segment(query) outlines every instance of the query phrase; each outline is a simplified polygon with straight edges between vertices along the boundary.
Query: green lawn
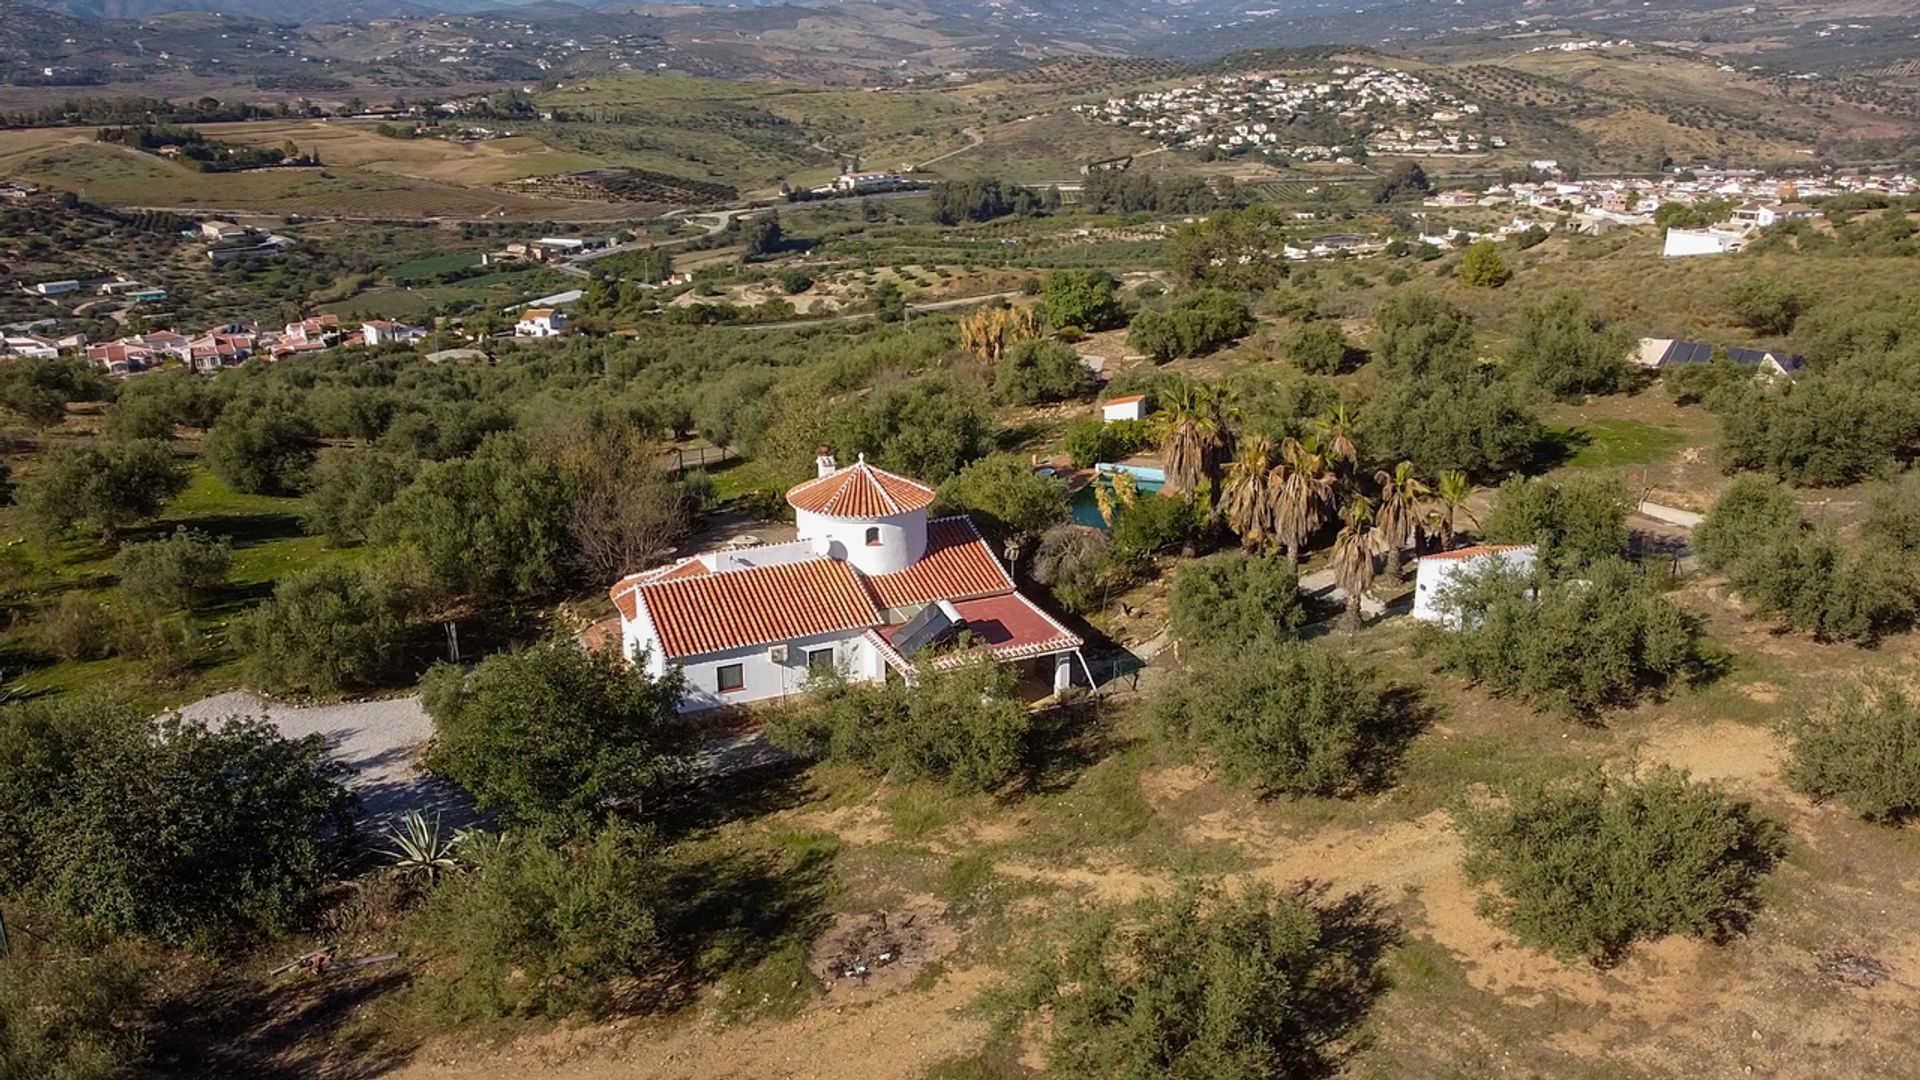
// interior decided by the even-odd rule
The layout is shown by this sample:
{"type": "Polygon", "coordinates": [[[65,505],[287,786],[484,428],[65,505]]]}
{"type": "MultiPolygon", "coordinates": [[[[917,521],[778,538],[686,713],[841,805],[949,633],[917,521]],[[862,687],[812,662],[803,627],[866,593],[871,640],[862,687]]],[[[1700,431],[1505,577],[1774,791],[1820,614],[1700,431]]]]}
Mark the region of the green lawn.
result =
{"type": "MultiPolygon", "coordinates": [[[[234,551],[229,584],[201,600],[190,614],[204,635],[206,653],[190,677],[182,683],[148,687],[156,705],[189,700],[238,683],[237,659],[226,645],[226,628],[231,619],[270,596],[275,582],[292,572],[332,562],[350,562],[362,557],[364,548],[333,549],[301,530],[302,499],[235,493],[202,467],[195,466],[188,489],[168,505],[158,521],[125,532],[122,543],[156,539],[181,526],[230,539],[234,551]]],[[[17,624],[0,638],[0,676],[12,690],[30,693],[66,693],[97,685],[140,686],[147,676],[139,662],[114,655],[103,659],[62,660],[42,649],[35,631],[57,599],[77,591],[100,603],[110,613],[119,597],[113,570],[114,549],[91,539],[74,539],[48,550],[26,541],[8,550],[20,552],[22,597],[11,605],[17,624]]],[[[9,541],[20,536],[18,522],[8,517],[3,531],[9,541]]]]}
{"type": "Polygon", "coordinates": [[[1677,430],[1628,419],[1591,420],[1574,426],[1549,428],[1549,434],[1571,453],[1561,464],[1574,468],[1602,468],[1646,465],[1663,459],[1688,443],[1688,436],[1677,430]]]}
{"type": "Polygon", "coordinates": [[[428,280],[443,272],[464,269],[479,263],[479,255],[470,252],[441,254],[419,258],[391,267],[386,275],[393,280],[402,283],[428,280]]]}

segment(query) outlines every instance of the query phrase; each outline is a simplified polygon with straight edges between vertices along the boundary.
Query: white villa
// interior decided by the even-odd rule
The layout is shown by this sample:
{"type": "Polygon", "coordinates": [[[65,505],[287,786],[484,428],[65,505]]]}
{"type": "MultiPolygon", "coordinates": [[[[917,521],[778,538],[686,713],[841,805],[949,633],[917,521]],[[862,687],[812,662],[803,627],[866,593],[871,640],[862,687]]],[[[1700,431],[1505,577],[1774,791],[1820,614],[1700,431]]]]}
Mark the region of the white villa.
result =
{"type": "Polygon", "coordinates": [[[1455,628],[1459,617],[1445,601],[1445,593],[1456,581],[1482,571],[1491,564],[1519,572],[1531,571],[1536,559],[1536,548],[1524,545],[1479,545],[1421,556],[1417,561],[1416,588],[1412,613],[1415,619],[1455,628]]]}
{"type": "Polygon", "coordinates": [[[563,312],[548,308],[528,308],[521,313],[514,332],[516,337],[533,338],[542,338],[556,336],[564,332],[567,324],[567,315],[563,312]]]}
{"type": "Polygon", "coordinates": [[[816,478],[791,489],[786,498],[795,511],[798,537],[792,542],[704,552],[621,579],[609,592],[619,611],[623,654],[655,676],[677,666],[687,678],[683,712],[720,708],[791,695],[803,689],[812,671],[833,667],[853,681],[880,681],[891,672],[911,680],[922,653],[935,648],[934,666],[956,665],[987,656],[1024,667],[1023,675],[1049,679],[1056,694],[1073,684],[1075,666],[1090,681],[1079,638],[1016,590],[1012,579],[966,515],[928,520],[935,490],[923,483],[872,467],[863,460],[844,469],[823,453],[816,478]]]}

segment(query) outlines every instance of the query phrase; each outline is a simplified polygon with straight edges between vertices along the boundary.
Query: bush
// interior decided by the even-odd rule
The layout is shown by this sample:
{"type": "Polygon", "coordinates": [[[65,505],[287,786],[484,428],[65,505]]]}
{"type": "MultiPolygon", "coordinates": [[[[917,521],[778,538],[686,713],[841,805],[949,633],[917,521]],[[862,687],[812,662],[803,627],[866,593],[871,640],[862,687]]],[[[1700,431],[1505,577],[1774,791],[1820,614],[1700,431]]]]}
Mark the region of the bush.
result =
{"type": "Polygon", "coordinates": [[[1538,414],[1507,380],[1468,374],[1455,378],[1427,377],[1394,381],[1362,407],[1360,444],[1382,462],[1415,461],[1425,472],[1462,471],[1476,476],[1505,475],[1529,463],[1545,431],[1538,414]]]}
{"type": "Polygon", "coordinates": [[[1789,489],[1769,479],[1756,476],[1743,476],[1735,479],[1710,508],[1692,535],[1692,546],[1705,569],[1716,571],[1725,570],[1784,536],[1798,535],[1803,526],[1800,506],[1789,489]]]}
{"type": "Polygon", "coordinates": [[[115,571],[123,594],[137,605],[157,610],[172,610],[191,607],[196,597],[227,583],[232,557],[228,539],[216,541],[206,534],[180,526],[168,539],[125,545],[115,558],[115,571]]]}
{"type": "Polygon", "coordinates": [[[1912,572],[1901,558],[1881,548],[1853,553],[1830,531],[1781,534],[1745,555],[1729,572],[1729,585],[1762,616],[1778,616],[1793,628],[1813,633],[1818,639],[1872,644],[1890,631],[1910,625],[1916,613],[1916,591],[1912,572]]]}
{"type": "Polygon", "coordinates": [[[1155,702],[1156,727],[1174,743],[1204,745],[1228,782],[1266,794],[1333,794],[1354,791],[1383,777],[1414,722],[1404,698],[1382,686],[1374,673],[1335,652],[1309,644],[1266,642],[1243,648],[1207,651],[1188,678],[1170,686],[1155,702]]]}
{"type": "Polygon", "coordinates": [[[1920,812],[1920,704],[1903,684],[1883,675],[1868,675],[1861,684],[1849,684],[1819,709],[1798,714],[1787,726],[1794,741],[1786,777],[1798,789],[1819,800],[1839,800],[1868,820],[1894,824],[1904,823],[1920,812]]]}
{"type": "Polygon", "coordinates": [[[1053,340],[1029,340],[1016,343],[1008,348],[995,373],[995,394],[1003,402],[1024,405],[1088,398],[1098,388],[1098,382],[1092,371],[1071,346],[1053,340]]]}
{"type": "Polygon", "coordinates": [[[246,668],[256,685],[266,690],[330,694],[349,687],[372,687],[395,669],[413,599],[410,592],[391,572],[376,568],[358,571],[336,566],[324,566],[280,578],[271,598],[232,621],[229,638],[246,657],[246,668]]]}
{"type": "Polygon", "coordinates": [[[572,553],[569,493],[552,465],[536,455],[518,435],[488,435],[471,457],[431,463],[373,518],[368,535],[379,545],[410,548],[423,558],[434,585],[451,593],[527,597],[544,593],[562,582],[572,553]]]}
{"type": "Polygon", "coordinates": [[[107,652],[108,616],[99,602],[83,592],[69,591],[62,594],[36,628],[41,646],[60,659],[69,661],[101,658],[107,652]]]}
{"type": "Polygon", "coordinates": [[[1909,472],[1871,498],[1863,532],[1870,542],[1901,553],[1920,552],[1920,473],[1909,472]]]}
{"type": "Polygon", "coordinates": [[[1140,496],[1134,504],[1116,515],[1111,541],[1111,555],[1121,568],[1130,573],[1139,572],[1155,555],[1181,545],[1199,534],[1205,514],[1200,505],[1175,496],[1157,494],[1140,496]]]}
{"type": "Polygon", "coordinates": [[[29,531],[44,541],[57,540],[80,522],[93,526],[105,540],[112,541],[122,528],[157,515],[166,502],[186,489],[187,472],[163,441],[151,440],[110,440],[104,443],[51,445],[35,469],[19,482],[15,495],[29,531]]]}
{"type": "Polygon", "coordinates": [[[772,743],[822,760],[848,762],[875,774],[903,780],[926,779],[941,782],[961,793],[1001,788],[1019,772],[1032,719],[1026,704],[1017,698],[1015,672],[997,663],[979,661],[944,670],[923,668],[913,686],[891,680],[880,683],[853,683],[833,673],[819,676],[807,696],[771,717],[766,730],[772,743]]]}
{"type": "Polygon", "coordinates": [[[1292,362],[1304,372],[1317,375],[1337,375],[1345,364],[1350,345],[1340,324],[1329,320],[1309,323],[1297,329],[1288,340],[1287,353],[1292,362]]]}
{"type": "Polygon", "coordinates": [[[1723,389],[1739,387],[1752,382],[1755,376],[1753,372],[1740,366],[1721,353],[1704,364],[1697,363],[1681,365],[1660,372],[1659,379],[1675,403],[1684,405],[1703,402],[1714,403],[1723,389]]]}
{"type": "Polygon", "coordinates": [[[1536,545],[1538,557],[1557,569],[1573,570],[1624,554],[1628,540],[1627,517],[1634,500],[1622,481],[1611,477],[1577,476],[1558,482],[1512,477],[1500,486],[1496,501],[1483,526],[1484,537],[1492,543],[1536,545]]]}
{"type": "Polygon", "coordinates": [[[1172,582],[1170,622],[1174,635],[1191,646],[1232,651],[1291,640],[1306,621],[1305,606],[1300,597],[1297,574],[1282,559],[1229,552],[1181,565],[1172,582]]]}
{"type": "Polygon", "coordinates": [[[1010,541],[1024,543],[1067,521],[1070,509],[1063,480],[1038,474],[1024,459],[1013,455],[995,455],[974,462],[940,486],[933,514],[940,515],[967,513],[984,534],[1003,545],[1010,541]]]}
{"type": "Polygon", "coordinates": [[[1558,580],[1523,574],[1496,564],[1458,581],[1438,598],[1441,607],[1459,620],[1460,630],[1427,629],[1422,644],[1446,666],[1498,693],[1515,696],[1575,717],[1588,717],[1606,708],[1628,706],[1645,693],[1656,692],[1698,667],[1700,643],[1697,622],[1659,594],[1640,570],[1620,560],[1604,560],[1587,567],[1583,581],[1558,580]]]}
{"type": "Polygon", "coordinates": [[[1145,310],[1135,317],[1130,327],[1127,342],[1129,348],[1163,363],[1176,358],[1198,356],[1243,336],[1253,329],[1254,320],[1244,300],[1238,295],[1213,289],[1203,289],[1178,295],[1166,308],[1145,310]]]}
{"type": "Polygon", "coordinates": [[[1691,782],[1684,773],[1663,767],[1638,780],[1608,782],[1597,776],[1564,785],[1527,784],[1508,792],[1505,804],[1457,817],[1469,852],[1464,868],[1474,880],[1495,882],[1500,892],[1483,900],[1484,908],[1526,942],[1565,957],[1585,956],[1600,965],[1618,961],[1633,942],[1682,932],[1720,942],[1742,931],[1759,906],[1758,883],[1784,853],[1785,830],[1710,785],[1691,782]]]}
{"type": "Polygon", "coordinates": [[[1635,374],[1627,358],[1634,342],[1633,335],[1622,327],[1605,327],[1576,292],[1561,292],[1542,304],[1527,309],[1520,316],[1513,353],[1516,368],[1535,385],[1563,400],[1576,400],[1584,395],[1620,392],[1631,385],[1635,374]]]}
{"type": "Polygon", "coordinates": [[[1459,279],[1468,286],[1479,288],[1499,288],[1512,278],[1512,273],[1490,239],[1482,239],[1470,245],[1460,260],[1456,272],[1459,279]]]}
{"type": "Polygon", "coordinates": [[[1117,462],[1154,445],[1151,422],[1145,420],[1108,422],[1096,418],[1077,421],[1066,429],[1062,439],[1062,450],[1077,468],[1092,468],[1095,464],[1117,462]]]}
{"type": "Polygon", "coordinates": [[[1259,885],[1236,895],[1187,884],[1170,896],[1151,896],[1125,908],[1105,908],[1071,922],[1058,941],[1043,950],[1014,983],[993,995],[1003,1038],[1010,1041],[1021,1022],[1043,1013],[1048,1017],[1046,1055],[1048,1073],[1071,1077],[1182,1077],[1237,1080],[1334,1072],[1343,1038],[1361,1025],[1370,1000],[1385,988],[1376,964],[1398,933],[1370,897],[1361,894],[1329,905],[1304,887],[1282,897],[1259,885]]]}
{"type": "Polygon", "coordinates": [[[936,485],[965,465],[989,452],[994,428],[990,413],[979,396],[942,373],[883,387],[864,398],[843,403],[827,417],[823,438],[814,438],[813,443],[825,442],[843,456],[864,452],[874,464],[936,485]]]}
{"type": "Polygon", "coordinates": [[[1031,575],[1036,582],[1047,587],[1057,601],[1069,610],[1082,613],[1095,609],[1102,601],[1102,590],[1108,579],[1110,539],[1106,531],[1063,523],[1043,533],[1031,567],[1031,575]]]}
{"type": "Polygon", "coordinates": [[[1117,296],[1117,283],[1110,273],[1100,270],[1062,270],[1048,274],[1043,284],[1041,307],[1048,324],[1057,329],[1076,327],[1088,331],[1101,331],[1119,324],[1125,317],[1117,296]]]}
{"type": "Polygon", "coordinates": [[[415,464],[407,458],[377,450],[326,449],[319,453],[311,472],[310,483],[302,524],[308,534],[324,536],[330,546],[345,546],[365,539],[368,526],[378,511],[393,501],[412,479],[415,464]]]}
{"type": "Polygon", "coordinates": [[[1451,306],[1431,292],[1420,290],[1398,290],[1376,308],[1372,350],[1373,360],[1390,374],[1403,379],[1438,374],[1453,377],[1471,371],[1478,359],[1472,316],[1451,306]]]}
{"type": "Polygon", "coordinates": [[[289,931],[305,913],[318,890],[336,870],[351,842],[354,800],[341,781],[345,768],[329,757],[323,736],[287,741],[266,721],[238,716],[213,725],[172,716],[157,718],[129,700],[97,695],[17,705],[0,710],[0,833],[10,837],[0,857],[0,893],[24,898],[57,916],[110,933],[134,934],[177,945],[215,946],[252,933],[289,931]]]}
{"type": "Polygon", "coordinates": [[[1757,333],[1767,335],[1784,335],[1790,332],[1806,305],[1804,298],[1791,288],[1774,279],[1752,275],[1735,283],[1727,291],[1728,303],[1741,323],[1757,333]]]}
{"type": "Polygon", "coordinates": [[[512,822],[577,827],[614,811],[648,815],[684,775],[698,738],[677,713],[684,686],[677,672],[656,680],[611,649],[591,654],[570,640],[551,639],[517,652],[491,655],[469,673],[454,665],[436,665],[422,681],[422,700],[434,723],[436,739],[426,764],[470,791],[481,809],[501,812],[512,822]]]}
{"type": "Polygon", "coordinates": [[[307,419],[276,405],[235,405],[228,407],[209,430],[203,444],[203,455],[210,470],[232,489],[240,493],[292,494],[304,489],[317,446],[316,433],[307,419]]]}
{"type": "Polygon", "coordinates": [[[614,1012],[624,998],[662,972],[662,859],[647,832],[615,824],[579,840],[540,830],[512,832],[500,837],[481,837],[462,845],[462,855],[474,865],[470,873],[452,877],[434,890],[409,927],[420,952],[435,959],[417,986],[429,1009],[454,1023],[514,1016],[561,1017],[578,1012],[596,1016],[614,1012]]]}

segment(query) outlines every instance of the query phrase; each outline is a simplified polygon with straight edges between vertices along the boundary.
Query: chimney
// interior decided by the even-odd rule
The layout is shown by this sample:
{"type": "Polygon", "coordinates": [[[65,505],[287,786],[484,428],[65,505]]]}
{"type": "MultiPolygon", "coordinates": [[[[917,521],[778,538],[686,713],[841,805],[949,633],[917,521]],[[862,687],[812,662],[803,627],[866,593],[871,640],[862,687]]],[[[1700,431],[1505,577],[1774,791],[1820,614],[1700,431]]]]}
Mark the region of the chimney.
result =
{"type": "Polygon", "coordinates": [[[837,470],[837,462],[829,447],[823,445],[819,447],[816,462],[817,477],[824,477],[837,470]]]}

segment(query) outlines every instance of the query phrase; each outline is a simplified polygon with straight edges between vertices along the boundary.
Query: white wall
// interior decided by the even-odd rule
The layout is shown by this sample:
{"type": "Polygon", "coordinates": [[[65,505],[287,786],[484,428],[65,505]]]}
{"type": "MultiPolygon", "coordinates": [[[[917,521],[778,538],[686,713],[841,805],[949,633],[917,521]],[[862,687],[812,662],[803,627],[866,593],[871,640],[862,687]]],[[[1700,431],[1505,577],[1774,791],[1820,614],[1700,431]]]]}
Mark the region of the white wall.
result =
{"type": "Polygon", "coordinates": [[[1441,605],[1442,595],[1458,581],[1480,571],[1491,563],[1498,563],[1514,571],[1529,572],[1535,563],[1535,550],[1529,546],[1510,551],[1484,554],[1468,558],[1423,558],[1417,562],[1415,597],[1412,614],[1416,619],[1452,626],[1457,620],[1453,613],[1445,611],[1441,605]]]}
{"type": "Polygon", "coordinates": [[[776,664],[770,657],[768,644],[684,658],[677,663],[686,677],[686,696],[679,707],[684,713],[778,698],[801,692],[808,680],[807,652],[824,647],[834,647],[836,664],[851,681],[875,681],[884,677],[884,663],[860,630],[799,638],[787,642],[787,661],[776,664]],[[742,690],[724,693],[718,692],[718,668],[734,664],[741,664],[744,683],[742,690]]]}
{"type": "Polygon", "coordinates": [[[924,557],[927,544],[927,516],[924,510],[873,518],[842,518],[796,509],[796,530],[800,540],[826,540],[823,554],[844,561],[867,575],[884,575],[904,570],[924,557]],[[879,529],[879,545],[868,546],[866,535],[870,527],[879,529]]]}
{"type": "Polygon", "coordinates": [[[1710,230],[1688,230],[1672,228],[1667,230],[1663,257],[1680,257],[1724,254],[1731,250],[1731,238],[1725,234],[1710,230]]]}

